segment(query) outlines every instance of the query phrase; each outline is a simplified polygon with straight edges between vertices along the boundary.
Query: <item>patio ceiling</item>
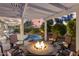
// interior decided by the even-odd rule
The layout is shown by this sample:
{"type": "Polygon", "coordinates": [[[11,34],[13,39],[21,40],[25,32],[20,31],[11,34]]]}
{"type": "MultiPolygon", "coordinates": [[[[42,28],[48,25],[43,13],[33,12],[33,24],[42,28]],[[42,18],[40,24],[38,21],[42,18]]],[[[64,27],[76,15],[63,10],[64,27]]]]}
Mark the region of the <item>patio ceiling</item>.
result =
{"type": "Polygon", "coordinates": [[[73,6],[75,6],[76,4],[75,3],[27,3],[27,4],[24,4],[24,3],[0,3],[0,19],[6,23],[16,22],[16,23],[19,22],[20,20],[16,20],[22,18],[22,15],[24,19],[24,21],[26,21],[26,19],[25,18],[27,17],[28,19],[32,20],[32,19],[45,18],[51,15],[54,15],[60,12],[62,12],[63,10],[67,10],[73,7],[73,6]],[[24,15],[24,16],[23,15],[24,15]]]}
{"type": "Polygon", "coordinates": [[[5,23],[12,25],[18,25],[20,23],[20,19],[22,16],[22,15],[24,8],[25,4],[21,3],[0,3],[0,20],[4,22],[5,23]]]}
{"type": "Polygon", "coordinates": [[[26,4],[20,3],[0,3],[0,16],[4,16],[3,17],[5,16],[6,17],[19,18],[21,17],[23,12],[24,6],[26,4]]]}
{"type": "Polygon", "coordinates": [[[50,16],[50,15],[54,15],[63,11],[63,10],[67,10],[71,8],[77,4],[73,3],[28,3],[27,6],[28,7],[24,10],[26,10],[25,15],[26,17],[27,15],[28,19],[32,19],[31,20],[36,18],[36,19],[40,18],[44,18],[50,16]]]}

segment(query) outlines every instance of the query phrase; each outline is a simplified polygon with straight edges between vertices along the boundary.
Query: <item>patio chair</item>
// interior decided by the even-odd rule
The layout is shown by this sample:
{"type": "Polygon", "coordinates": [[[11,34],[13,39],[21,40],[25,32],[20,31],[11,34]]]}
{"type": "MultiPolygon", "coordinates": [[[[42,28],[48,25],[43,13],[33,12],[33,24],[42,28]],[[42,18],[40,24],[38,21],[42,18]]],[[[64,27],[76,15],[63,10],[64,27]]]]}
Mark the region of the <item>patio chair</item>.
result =
{"type": "Polygon", "coordinates": [[[65,43],[66,41],[69,45],[71,42],[71,37],[67,35],[66,37],[65,35],[65,43]]]}
{"type": "Polygon", "coordinates": [[[16,46],[15,47],[6,51],[5,52],[5,56],[24,56],[25,55],[23,51],[23,50],[16,46]]]}
{"type": "Polygon", "coordinates": [[[17,35],[16,34],[12,34],[11,36],[10,34],[10,38],[9,36],[10,40],[11,48],[13,48],[15,43],[19,40],[17,40],[17,35]]]}
{"type": "Polygon", "coordinates": [[[72,50],[69,55],[70,56],[74,56],[74,52],[72,50]]]}
{"type": "Polygon", "coordinates": [[[79,49],[76,53],[76,56],[79,56],[79,49]]]}
{"type": "Polygon", "coordinates": [[[0,44],[0,56],[4,56],[3,49],[3,47],[1,43],[0,44]]]}

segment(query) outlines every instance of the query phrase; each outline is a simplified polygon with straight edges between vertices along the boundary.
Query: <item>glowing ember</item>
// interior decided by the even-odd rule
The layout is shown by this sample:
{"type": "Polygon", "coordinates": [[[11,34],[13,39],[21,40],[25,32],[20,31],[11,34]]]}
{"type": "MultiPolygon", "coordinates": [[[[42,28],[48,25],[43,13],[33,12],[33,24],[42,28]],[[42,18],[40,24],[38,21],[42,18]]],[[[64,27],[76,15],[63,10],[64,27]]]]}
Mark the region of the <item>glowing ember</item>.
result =
{"type": "Polygon", "coordinates": [[[35,45],[36,48],[40,49],[44,49],[46,47],[43,41],[39,42],[39,40],[35,45]]]}

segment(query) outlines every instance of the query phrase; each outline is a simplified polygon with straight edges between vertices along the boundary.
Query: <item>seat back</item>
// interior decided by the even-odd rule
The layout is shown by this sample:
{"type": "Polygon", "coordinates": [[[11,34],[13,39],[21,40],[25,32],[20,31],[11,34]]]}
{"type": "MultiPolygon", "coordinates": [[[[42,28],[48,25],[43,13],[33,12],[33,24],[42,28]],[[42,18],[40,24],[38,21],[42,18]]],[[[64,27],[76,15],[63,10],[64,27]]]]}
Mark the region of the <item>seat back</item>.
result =
{"type": "Polygon", "coordinates": [[[16,34],[12,34],[11,36],[10,34],[10,43],[14,43],[18,41],[17,39],[17,35],[16,34]]]}

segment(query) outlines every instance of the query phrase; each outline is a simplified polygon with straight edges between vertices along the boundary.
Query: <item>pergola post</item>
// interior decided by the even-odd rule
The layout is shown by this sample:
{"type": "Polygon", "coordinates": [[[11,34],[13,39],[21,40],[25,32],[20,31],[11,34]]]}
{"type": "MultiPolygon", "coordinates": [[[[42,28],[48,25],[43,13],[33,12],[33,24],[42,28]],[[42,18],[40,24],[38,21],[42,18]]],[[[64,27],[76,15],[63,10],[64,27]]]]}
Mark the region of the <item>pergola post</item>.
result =
{"type": "Polygon", "coordinates": [[[78,51],[79,49],[79,4],[76,5],[76,6],[72,8],[75,13],[76,11],[76,51],[78,51]]]}
{"type": "Polygon", "coordinates": [[[76,12],[76,51],[78,51],[79,49],[79,6],[78,6],[75,8],[76,12]]]}
{"type": "Polygon", "coordinates": [[[22,43],[23,45],[24,41],[24,37],[23,39],[24,35],[24,18],[26,17],[26,13],[27,5],[26,3],[24,9],[23,14],[21,19],[20,28],[20,43],[22,43]]]}
{"type": "MultiPolygon", "coordinates": [[[[79,11],[76,11],[77,16],[76,25],[76,51],[78,51],[79,49],[79,11]]],[[[79,10],[79,9],[78,8],[78,10],[79,10]]]]}
{"type": "Polygon", "coordinates": [[[45,28],[44,26],[45,30],[45,36],[44,40],[47,41],[47,20],[45,20],[45,28]]]}
{"type": "Polygon", "coordinates": [[[24,32],[24,28],[23,19],[21,19],[20,28],[20,41],[19,39],[20,44],[23,44],[24,38],[23,40],[24,32]]]}

